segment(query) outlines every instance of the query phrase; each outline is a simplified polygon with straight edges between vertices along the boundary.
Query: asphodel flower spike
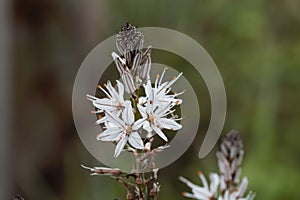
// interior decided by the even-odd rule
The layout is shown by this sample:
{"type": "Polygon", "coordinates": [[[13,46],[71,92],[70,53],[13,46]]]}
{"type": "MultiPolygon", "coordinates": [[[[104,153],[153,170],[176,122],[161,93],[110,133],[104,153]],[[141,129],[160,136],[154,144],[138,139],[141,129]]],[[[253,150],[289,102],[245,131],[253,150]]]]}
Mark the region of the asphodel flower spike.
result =
{"type": "Polygon", "coordinates": [[[166,70],[164,70],[161,77],[157,79],[152,87],[150,74],[151,66],[151,45],[147,49],[143,49],[144,38],[143,34],[130,24],[126,22],[117,36],[116,44],[119,54],[112,52],[112,57],[121,78],[117,80],[116,88],[109,79],[104,86],[97,86],[107,97],[99,98],[92,95],[87,95],[87,99],[92,102],[95,109],[92,113],[97,114],[97,118],[96,124],[100,126],[103,131],[97,135],[96,140],[104,142],[109,142],[115,145],[114,156],[116,159],[125,151],[133,156],[132,173],[124,173],[119,168],[96,167],[82,167],[91,171],[91,175],[108,175],[114,178],[125,186],[127,190],[126,200],[140,199],[156,199],[161,186],[157,180],[158,170],[155,163],[155,156],[169,147],[168,142],[169,140],[165,130],[176,131],[183,127],[179,122],[181,118],[174,114],[183,100],[177,97],[184,92],[175,93],[171,90],[174,84],[183,73],[169,81],[163,82],[163,78],[166,70]],[[147,170],[151,171],[150,177],[143,172],[147,170]],[[161,141],[158,144],[154,143],[157,139],[161,141]],[[133,181],[127,178],[133,176],[133,181]],[[124,94],[125,91],[129,95],[124,94]],[[157,135],[160,137],[153,137],[157,135]]]}
{"type": "Polygon", "coordinates": [[[202,181],[203,187],[194,184],[184,178],[179,177],[179,181],[180,180],[188,185],[192,189],[192,193],[183,193],[183,196],[200,200],[254,200],[255,194],[251,192],[245,197],[244,196],[248,186],[248,178],[244,177],[240,184],[239,179],[241,169],[241,165],[243,154],[243,144],[240,136],[238,132],[232,129],[226,136],[220,145],[220,149],[217,155],[220,174],[214,173],[210,175],[211,184],[209,188],[207,181],[202,173],[199,174],[200,178],[202,181]]]}

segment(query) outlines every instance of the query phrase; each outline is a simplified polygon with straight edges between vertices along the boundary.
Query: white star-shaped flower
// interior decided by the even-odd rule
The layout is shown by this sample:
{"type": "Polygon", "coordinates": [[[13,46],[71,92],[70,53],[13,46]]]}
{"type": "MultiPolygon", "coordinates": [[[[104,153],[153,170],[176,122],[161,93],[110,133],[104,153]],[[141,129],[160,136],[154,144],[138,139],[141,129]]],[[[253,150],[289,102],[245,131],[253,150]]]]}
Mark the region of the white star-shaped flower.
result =
{"type": "Polygon", "coordinates": [[[223,196],[219,196],[218,200],[253,200],[255,196],[255,194],[251,192],[245,197],[243,197],[248,185],[248,178],[246,177],[244,177],[241,183],[238,188],[238,190],[231,192],[229,190],[225,190],[224,194],[223,196]]]}
{"type": "Polygon", "coordinates": [[[153,132],[159,135],[163,140],[168,141],[168,139],[165,135],[161,129],[178,130],[182,128],[182,125],[179,124],[175,121],[180,119],[172,118],[167,118],[167,116],[171,114],[176,110],[172,110],[173,105],[174,106],[172,102],[166,103],[161,102],[155,94],[155,91],[153,87],[151,90],[147,91],[147,99],[146,106],[143,106],[139,104],[137,104],[138,109],[142,117],[143,128],[150,133],[149,136],[152,136],[153,132]]]}
{"type": "Polygon", "coordinates": [[[219,185],[219,178],[218,174],[214,173],[210,174],[210,185],[208,185],[208,183],[204,175],[200,172],[198,174],[201,180],[203,185],[202,187],[194,184],[186,179],[182,177],[179,177],[179,181],[180,180],[186,184],[186,185],[192,189],[192,193],[188,193],[184,192],[183,195],[186,197],[192,198],[200,200],[209,200],[216,199],[218,187],[219,185]]]}
{"type": "MultiPolygon", "coordinates": [[[[87,95],[87,99],[91,101],[96,108],[99,109],[96,113],[101,113],[105,111],[113,114],[119,116],[122,110],[126,101],[124,101],[124,88],[123,84],[119,81],[117,81],[118,93],[116,90],[112,85],[110,81],[109,80],[105,86],[107,90],[107,92],[104,88],[100,87],[99,88],[108,96],[105,98],[99,98],[89,95],[87,95]]],[[[106,118],[107,117],[104,117],[96,122],[96,124],[99,124],[105,122],[106,118]]]]}
{"type": "Polygon", "coordinates": [[[154,87],[153,88],[150,80],[148,80],[144,86],[146,97],[142,97],[139,99],[139,103],[142,104],[146,102],[147,101],[147,97],[149,97],[152,91],[153,90],[154,90],[153,95],[154,96],[153,98],[157,100],[156,103],[165,104],[167,104],[172,103],[173,107],[174,105],[178,105],[182,103],[182,99],[176,98],[180,95],[184,93],[183,92],[170,94],[172,89],[171,86],[181,77],[182,73],[180,73],[176,78],[175,76],[172,80],[165,82],[162,83],[163,78],[166,70],[166,68],[165,68],[161,76],[157,75],[154,85],[154,87]]]}
{"type": "Polygon", "coordinates": [[[98,135],[97,140],[106,141],[117,142],[117,143],[114,156],[115,157],[119,156],[121,152],[124,148],[128,141],[133,148],[142,150],[143,148],[144,150],[144,145],[142,139],[137,131],[142,125],[142,120],[137,120],[135,123],[135,120],[133,110],[130,101],[126,101],[124,105],[124,110],[122,113],[122,121],[119,117],[112,113],[105,111],[105,114],[107,118],[106,129],[105,131],[98,135]]]}

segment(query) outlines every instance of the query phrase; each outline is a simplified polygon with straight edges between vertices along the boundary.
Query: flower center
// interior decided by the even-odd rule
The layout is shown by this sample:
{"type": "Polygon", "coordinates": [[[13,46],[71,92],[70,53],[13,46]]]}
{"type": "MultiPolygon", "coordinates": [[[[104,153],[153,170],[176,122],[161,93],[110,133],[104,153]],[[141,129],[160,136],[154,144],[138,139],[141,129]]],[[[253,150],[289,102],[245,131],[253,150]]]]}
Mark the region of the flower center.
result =
{"type": "Polygon", "coordinates": [[[125,133],[126,135],[130,135],[132,131],[132,130],[131,126],[126,126],[125,129],[125,133]]]}
{"type": "Polygon", "coordinates": [[[153,124],[154,123],[154,119],[155,119],[153,115],[149,115],[148,117],[148,121],[153,124]]]}
{"type": "Polygon", "coordinates": [[[117,102],[117,106],[116,104],[117,110],[121,110],[122,106],[120,102],[117,102]]]}

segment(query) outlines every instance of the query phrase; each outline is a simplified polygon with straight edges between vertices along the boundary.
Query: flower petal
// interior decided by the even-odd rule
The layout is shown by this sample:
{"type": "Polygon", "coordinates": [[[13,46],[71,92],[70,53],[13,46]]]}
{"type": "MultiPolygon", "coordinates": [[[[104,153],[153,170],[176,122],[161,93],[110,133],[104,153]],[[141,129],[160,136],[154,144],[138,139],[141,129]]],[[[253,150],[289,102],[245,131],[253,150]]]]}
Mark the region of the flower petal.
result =
{"type": "Polygon", "coordinates": [[[107,86],[106,87],[110,94],[111,94],[112,98],[121,103],[121,99],[120,99],[119,95],[115,89],[112,85],[110,81],[107,81],[107,86]]]}
{"type": "Polygon", "coordinates": [[[176,120],[165,118],[158,118],[157,120],[161,128],[163,128],[171,130],[178,130],[182,128],[182,125],[177,123],[177,122],[174,121],[176,120]]]}
{"type": "Polygon", "coordinates": [[[161,130],[161,129],[153,125],[151,125],[151,127],[161,138],[167,142],[168,142],[168,139],[165,135],[161,130]]]}
{"type": "Polygon", "coordinates": [[[144,145],[142,140],[140,136],[137,132],[132,132],[129,136],[129,142],[134,148],[139,149],[144,149],[144,145]]]}
{"type": "Polygon", "coordinates": [[[125,107],[125,108],[122,114],[122,117],[124,121],[127,125],[132,125],[134,122],[134,116],[133,109],[131,105],[131,102],[130,101],[126,101],[124,105],[125,107]]]}
{"type": "Polygon", "coordinates": [[[137,130],[141,128],[145,122],[146,119],[144,118],[142,118],[138,120],[133,124],[132,128],[133,130],[137,130]]]}
{"type": "Polygon", "coordinates": [[[115,151],[114,157],[118,157],[126,144],[128,139],[128,136],[126,135],[124,135],[120,140],[117,145],[115,151]]]}
{"type": "Polygon", "coordinates": [[[105,116],[101,118],[96,121],[95,124],[98,125],[102,123],[104,123],[109,119],[105,116]]]}
{"type": "Polygon", "coordinates": [[[208,185],[208,183],[205,177],[201,171],[198,173],[198,174],[202,182],[204,188],[208,190],[209,190],[208,185]]]}
{"type": "Polygon", "coordinates": [[[101,98],[103,99],[98,99],[92,102],[95,107],[101,110],[104,110],[111,111],[115,109],[114,104],[112,100],[107,98],[101,98]]]}
{"type": "Polygon", "coordinates": [[[146,103],[147,102],[147,98],[145,97],[139,97],[138,102],[138,104],[142,105],[146,103]]]}
{"type": "Polygon", "coordinates": [[[139,104],[137,104],[138,109],[143,118],[147,118],[148,115],[146,111],[146,108],[142,106],[139,104]]]}
{"type": "Polygon", "coordinates": [[[125,125],[125,123],[117,116],[112,113],[108,112],[105,112],[105,116],[107,117],[108,121],[119,127],[124,127],[125,125]]]}
{"type": "Polygon", "coordinates": [[[155,98],[154,94],[154,90],[152,87],[151,90],[149,94],[148,99],[146,106],[146,112],[149,114],[154,110],[156,101],[155,98]]]}
{"type": "Polygon", "coordinates": [[[210,193],[209,192],[209,191],[204,188],[197,185],[196,185],[183,177],[179,177],[179,180],[186,184],[186,185],[192,189],[193,193],[193,194],[188,193],[184,193],[184,196],[193,198],[201,200],[209,200],[210,193]]]}
{"type": "Polygon", "coordinates": [[[148,132],[152,132],[152,129],[150,125],[149,121],[146,120],[143,124],[143,129],[147,131],[148,132]]]}
{"type": "Polygon", "coordinates": [[[117,83],[119,94],[120,103],[123,103],[124,101],[124,86],[121,82],[117,80],[116,83],[117,81],[117,83]]]}
{"type": "Polygon", "coordinates": [[[148,80],[146,84],[144,84],[145,93],[147,97],[149,97],[152,89],[151,80],[148,80]]]}
{"type": "Polygon", "coordinates": [[[156,110],[155,111],[155,115],[159,117],[160,118],[161,118],[171,111],[172,106],[173,107],[171,103],[167,102],[168,103],[160,103],[160,104],[156,110]]]}
{"type": "Polygon", "coordinates": [[[220,182],[220,179],[218,175],[219,174],[213,173],[211,174],[210,175],[210,191],[214,194],[218,193],[217,192],[218,187],[220,182]]]}
{"type": "Polygon", "coordinates": [[[119,137],[119,135],[123,132],[119,129],[121,128],[111,128],[107,129],[103,132],[97,136],[97,140],[106,141],[116,141],[119,137]]]}

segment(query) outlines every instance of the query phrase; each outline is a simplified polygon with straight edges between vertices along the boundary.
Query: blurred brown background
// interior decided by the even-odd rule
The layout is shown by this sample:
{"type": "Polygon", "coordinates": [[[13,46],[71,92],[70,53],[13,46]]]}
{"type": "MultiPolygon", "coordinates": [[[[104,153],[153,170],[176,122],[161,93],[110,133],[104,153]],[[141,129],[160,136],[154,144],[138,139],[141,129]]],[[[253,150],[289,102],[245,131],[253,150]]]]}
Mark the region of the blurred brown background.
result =
{"type": "MultiPolygon", "coordinates": [[[[108,37],[118,32],[124,21],[128,20],[139,27],[153,26],[170,28],[187,34],[203,45],[219,67],[226,87],[228,102],[228,110],[224,133],[232,128],[239,129],[244,140],[246,153],[243,169],[243,174],[248,176],[250,181],[249,188],[257,193],[256,199],[270,200],[299,199],[300,162],[299,131],[300,110],[298,105],[300,98],[300,11],[300,4],[298,0],[275,1],[265,0],[187,1],[128,0],[124,1],[92,0],[2,0],[0,7],[1,68],[0,79],[1,97],[0,102],[1,148],[0,199],[10,199],[13,195],[20,194],[27,200],[44,199],[78,200],[85,199],[123,199],[125,192],[124,188],[107,177],[90,177],[87,172],[80,168],[80,164],[101,165],[87,151],[81,142],[74,127],[71,109],[71,94],[76,73],[85,56],[99,43],[108,37]]],[[[187,189],[177,178],[182,175],[199,182],[195,173],[199,168],[206,173],[217,170],[215,152],[210,153],[205,159],[200,160],[196,157],[210,118],[210,102],[208,93],[203,80],[190,80],[199,82],[199,91],[202,122],[198,136],[193,145],[179,160],[160,172],[162,187],[160,199],[184,199],[180,194],[187,189]]],[[[168,62],[183,67],[181,61],[170,56],[168,62]]]]}

